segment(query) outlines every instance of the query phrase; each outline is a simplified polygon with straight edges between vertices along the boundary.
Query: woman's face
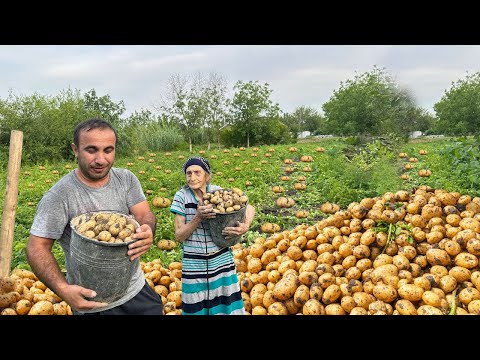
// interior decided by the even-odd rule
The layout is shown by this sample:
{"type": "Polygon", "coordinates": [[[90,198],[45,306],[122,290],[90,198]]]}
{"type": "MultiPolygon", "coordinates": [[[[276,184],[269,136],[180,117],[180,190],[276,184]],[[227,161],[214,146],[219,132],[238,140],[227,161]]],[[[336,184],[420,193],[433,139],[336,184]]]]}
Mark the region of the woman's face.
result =
{"type": "Polygon", "coordinates": [[[189,187],[194,190],[204,188],[210,179],[210,175],[201,167],[198,165],[190,165],[186,170],[186,180],[189,187]]]}

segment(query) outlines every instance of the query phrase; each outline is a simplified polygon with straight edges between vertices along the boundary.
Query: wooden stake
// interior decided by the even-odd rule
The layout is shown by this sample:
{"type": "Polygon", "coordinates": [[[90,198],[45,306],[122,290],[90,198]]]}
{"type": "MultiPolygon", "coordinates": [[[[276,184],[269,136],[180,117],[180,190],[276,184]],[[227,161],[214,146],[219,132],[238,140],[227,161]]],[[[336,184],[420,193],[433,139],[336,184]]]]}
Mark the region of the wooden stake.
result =
{"type": "Polygon", "coordinates": [[[23,141],[23,132],[15,130],[11,131],[9,154],[9,159],[6,186],[5,192],[3,213],[0,238],[0,277],[5,277],[10,274],[10,270],[12,254],[12,250],[14,235],[15,221],[19,184],[19,178],[23,141]]]}

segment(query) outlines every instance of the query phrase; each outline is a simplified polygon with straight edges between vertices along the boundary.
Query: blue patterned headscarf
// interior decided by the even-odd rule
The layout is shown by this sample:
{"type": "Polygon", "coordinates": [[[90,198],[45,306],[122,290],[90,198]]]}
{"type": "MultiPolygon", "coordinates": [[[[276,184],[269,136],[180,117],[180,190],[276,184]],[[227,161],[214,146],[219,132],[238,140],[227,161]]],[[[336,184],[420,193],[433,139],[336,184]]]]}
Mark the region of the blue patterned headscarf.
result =
{"type": "Polygon", "coordinates": [[[211,169],[208,160],[202,157],[191,157],[183,164],[182,169],[185,174],[187,169],[187,168],[193,165],[197,165],[201,167],[209,174],[211,174],[211,169]]]}

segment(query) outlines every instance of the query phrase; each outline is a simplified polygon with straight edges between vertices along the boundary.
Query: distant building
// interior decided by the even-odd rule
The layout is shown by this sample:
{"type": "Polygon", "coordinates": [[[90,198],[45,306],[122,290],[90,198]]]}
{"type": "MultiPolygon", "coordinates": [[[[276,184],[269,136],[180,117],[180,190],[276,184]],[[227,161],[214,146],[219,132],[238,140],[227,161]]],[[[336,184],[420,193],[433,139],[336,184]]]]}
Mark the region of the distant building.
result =
{"type": "Polygon", "coordinates": [[[300,132],[296,135],[298,135],[298,138],[302,139],[307,137],[311,135],[311,132],[309,131],[304,131],[300,132]]]}
{"type": "Polygon", "coordinates": [[[412,132],[411,132],[409,137],[413,139],[417,138],[421,136],[423,136],[423,132],[419,131],[414,131],[412,132]]]}

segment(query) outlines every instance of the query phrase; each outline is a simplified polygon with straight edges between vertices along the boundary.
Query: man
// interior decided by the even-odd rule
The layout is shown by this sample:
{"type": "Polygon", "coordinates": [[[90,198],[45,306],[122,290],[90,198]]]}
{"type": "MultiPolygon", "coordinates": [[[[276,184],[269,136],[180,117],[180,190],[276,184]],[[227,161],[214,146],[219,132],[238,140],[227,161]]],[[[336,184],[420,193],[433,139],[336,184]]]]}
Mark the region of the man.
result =
{"type": "Polygon", "coordinates": [[[117,135],[115,129],[106,121],[99,119],[91,119],[78,124],[74,131],[74,141],[71,145],[78,163],[77,167],[58,181],[50,190],[46,192],[39,203],[31,229],[27,249],[27,259],[36,276],[47,286],[70,305],[74,314],[106,314],[110,315],[131,314],[163,314],[163,305],[160,297],[146,282],[139,261],[124,297],[111,303],[95,302],[95,290],[69,283],[70,259],[70,241],[71,235],[70,220],[83,213],[104,210],[133,215],[140,225],[132,239],[139,239],[129,245],[128,254],[131,260],[135,260],[148,251],[152,243],[156,225],[156,218],[150,208],[137,177],[129,169],[112,168],[115,157],[117,135]],[[67,278],[63,275],[51,250],[55,240],[59,240],[64,252],[67,278]]]}

